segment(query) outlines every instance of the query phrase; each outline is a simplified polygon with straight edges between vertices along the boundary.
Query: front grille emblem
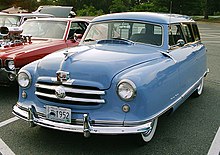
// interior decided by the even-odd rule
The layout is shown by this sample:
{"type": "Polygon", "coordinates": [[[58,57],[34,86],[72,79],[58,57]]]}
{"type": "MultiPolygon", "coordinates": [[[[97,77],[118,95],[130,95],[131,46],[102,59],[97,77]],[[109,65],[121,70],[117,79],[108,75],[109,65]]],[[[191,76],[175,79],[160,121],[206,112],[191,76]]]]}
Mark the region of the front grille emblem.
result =
{"type": "Polygon", "coordinates": [[[57,81],[62,82],[69,80],[70,76],[69,77],[69,72],[59,71],[56,72],[57,76],[57,81]]]}
{"type": "Polygon", "coordinates": [[[58,86],[57,88],[56,86],[55,93],[56,97],[59,98],[65,98],[66,95],[65,90],[62,86],[58,86]]]}

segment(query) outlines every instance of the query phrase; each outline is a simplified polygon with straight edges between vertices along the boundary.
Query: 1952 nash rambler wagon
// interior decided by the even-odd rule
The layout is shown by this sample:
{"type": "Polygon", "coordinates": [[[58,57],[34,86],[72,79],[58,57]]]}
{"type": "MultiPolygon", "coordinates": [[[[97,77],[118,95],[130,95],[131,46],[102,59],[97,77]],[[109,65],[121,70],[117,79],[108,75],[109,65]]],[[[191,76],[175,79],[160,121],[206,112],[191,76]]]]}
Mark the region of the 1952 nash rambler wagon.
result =
{"type": "Polygon", "coordinates": [[[59,51],[49,55],[24,67],[20,70],[18,75],[19,91],[19,99],[17,103],[13,108],[13,113],[17,116],[29,122],[32,126],[36,125],[65,131],[78,132],[82,132],[86,138],[91,134],[140,134],[144,143],[150,141],[154,135],[159,117],[166,112],[173,111],[185,101],[192,94],[198,96],[202,94],[204,78],[208,71],[206,64],[206,48],[201,42],[199,32],[196,23],[190,17],[176,14],[167,14],[143,12],[118,13],[100,16],[95,18],[90,24],[81,41],[80,46],[73,48],[59,51]]]}

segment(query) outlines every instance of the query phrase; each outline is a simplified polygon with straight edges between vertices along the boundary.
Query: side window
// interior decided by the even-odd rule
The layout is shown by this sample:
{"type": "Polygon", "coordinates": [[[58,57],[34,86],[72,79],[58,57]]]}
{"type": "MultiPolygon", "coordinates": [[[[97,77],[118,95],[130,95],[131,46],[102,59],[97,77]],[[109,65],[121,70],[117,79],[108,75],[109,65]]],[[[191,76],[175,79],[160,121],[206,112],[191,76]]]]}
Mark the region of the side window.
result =
{"type": "Polygon", "coordinates": [[[72,22],[70,28],[69,32],[68,39],[70,39],[74,36],[75,32],[77,34],[84,34],[84,33],[86,29],[86,24],[82,22],[72,22]]]}
{"type": "MultiPolygon", "coordinates": [[[[112,29],[113,27],[112,32],[112,33],[110,37],[114,38],[115,36],[115,38],[119,37],[121,38],[128,39],[129,37],[131,26],[131,24],[126,22],[121,23],[117,22],[119,23],[114,23],[112,29]]],[[[111,28],[111,25],[110,26],[111,28]]]]}
{"type": "Polygon", "coordinates": [[[192,24],[193,31],[194,33],[195,41],[199,41],[200,40],[200,36],[198,28],[196,24],[192,24]]]}
{"type": "Polygon", "coordinates": [[[182,39],[183,40],[185,41],[182,31],[181,26],[178,24],[173,25],[175,24],[171,25],[170,24],[169,31],[169,45],[172,46],[177,44],[178,40],[182,39]]]}
{"type": "Polygon", "coordinates": [[[100,24],[96,24],[90,27],[90,28],[85,39],[85,40],[88,39],[88,40],[90,39],[94,40],[107,39],[108,37],[108,24],[106,23],[102,23],[100,24]]]}
{"type": "Polygon", "coordinates": [[[162,27],[159,25],[158,25],[147,23],[134,23],[132,29],[132,34],[130,38],[130,40],[137,42],[149,44],[160,46],[162,45],[162,32],[163,34],[162,27]]]}
{"type": "Polygon", "coordinates": [[[186,38],[187,43],[192,42],[194,42],[194,39],[191,26],[190,24],[182,24],[182,26],[183,32],[186,38]]]}
{"type": "Polygon", "coordinates": [[[134,23],[132,29],[132,35],[137,33],[141,34],[144,34],[146,31],[145,24],[139,23],[134,23]]]}

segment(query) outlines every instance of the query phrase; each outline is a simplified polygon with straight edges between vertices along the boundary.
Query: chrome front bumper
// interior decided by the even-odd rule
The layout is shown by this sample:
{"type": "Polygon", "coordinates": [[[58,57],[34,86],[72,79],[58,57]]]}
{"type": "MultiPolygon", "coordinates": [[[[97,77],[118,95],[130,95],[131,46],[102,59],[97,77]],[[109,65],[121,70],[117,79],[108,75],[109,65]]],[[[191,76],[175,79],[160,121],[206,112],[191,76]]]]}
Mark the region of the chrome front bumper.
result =
{"type": "Polygon", "coordinates": [[[84,114],[82,119],[83,123],[79,125],[62,123],[56,122],[42,118],[36,116],[37,112],[36,112],[34,107],[31,107],[27,110],[22,109],[16,105],[13,108],[13,114],[20,118],[30,122],[30,127],[37,125],[49,128],[65,131],[75,132],[84,133],[85,138],[86,137],[90,137],[90,133],[99,134],[113,134],[111,135],[118,134],[125,134],[146,133],[150,133],[152,129],[152,125],[153,125],[152,121],[145,122],[142,124],[135,125],[138,123],[135,121],[132,127],[132,122],[129,123],[129,126],[124,126],[115,124],[114,126],[109,126],[105,123],[96,125],[97,124],[91,124],[91,121],[88,114],[84,114]]]}

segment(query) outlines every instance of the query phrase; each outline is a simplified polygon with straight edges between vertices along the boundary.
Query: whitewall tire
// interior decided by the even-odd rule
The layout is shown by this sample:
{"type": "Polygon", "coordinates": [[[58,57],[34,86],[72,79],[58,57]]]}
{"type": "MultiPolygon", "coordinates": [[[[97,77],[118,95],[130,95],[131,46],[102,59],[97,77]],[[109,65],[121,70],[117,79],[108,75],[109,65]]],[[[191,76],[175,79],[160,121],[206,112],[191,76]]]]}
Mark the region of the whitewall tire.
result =
{"type": "Polygon", "coordinates": [[[202,77],[202,78],[199,85],[195,91],[194,90],[193,96],[197,97],[201,95],[203,91],[204,83],[204,77],[202,77]]]}
{"type": "Polygon", "coordinates": [[[148,142],[152,139],[155,133],[157,125],[158,119],[159,118],[155,118],[153,122],[153,124],[152,129],[150,133],[141,133],[142,138],[143,142],[147,143],[148,142]]]}

